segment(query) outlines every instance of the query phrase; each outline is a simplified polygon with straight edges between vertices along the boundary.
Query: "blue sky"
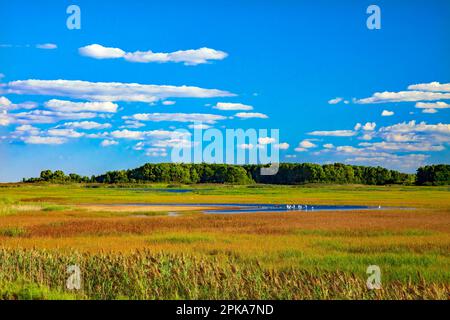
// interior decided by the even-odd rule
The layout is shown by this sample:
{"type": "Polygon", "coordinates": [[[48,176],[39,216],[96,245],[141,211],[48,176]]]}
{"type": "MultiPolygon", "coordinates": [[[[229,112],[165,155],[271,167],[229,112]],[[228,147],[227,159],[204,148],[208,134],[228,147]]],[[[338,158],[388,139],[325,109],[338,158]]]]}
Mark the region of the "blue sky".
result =
{"type": "Polygon", "coordinates": [[[281,161],[328,163],[335,162],[383,166],[409,172],[424,164],[449,162],[450,124],[450,1],[238,1],[131,1],[1,1],[0,10],[0,181],[17,181],[23,177],[36,176],[43,169],[56,169],[88,175],[101,173],[107,170],[131,168],[147,162],[170,161],[170,139],[167,135],[175,129],[191,129],[189,119],[210,119],[209,126],[221,130],[228,128],[280,129],[279,141],[270,142],[279,146],[281,161]],[[81,30],[68,30],[66,8],[73,3],[81,8],[81,30]],[[366,9],[373,3],[381,8],[381,30],[368,30],[366,9]]]}

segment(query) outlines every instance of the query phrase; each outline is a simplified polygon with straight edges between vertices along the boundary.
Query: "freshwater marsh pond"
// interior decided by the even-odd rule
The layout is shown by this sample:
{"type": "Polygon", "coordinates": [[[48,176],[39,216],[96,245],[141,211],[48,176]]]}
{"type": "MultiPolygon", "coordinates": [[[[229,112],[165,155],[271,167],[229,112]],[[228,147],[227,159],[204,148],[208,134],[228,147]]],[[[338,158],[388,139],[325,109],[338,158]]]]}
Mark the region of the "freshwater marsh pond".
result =
{"type": "Polygon", "coordinates": [[[198,211],[207,214],[236,214],[251,213],[274,212],[303,212],[326,211],[338,211],[369,210],[380,209],[382,207],[349,205],[319,205],[297,204],[255,204],[233,203],[219,203],[221,204],[212,203],[128,203],[117,204],[102,204],[80,205],[83,207],[91,209],[107,209],[113,211],[132,211],[136,212],[151,211],[167,211],[171,212],[194,211],[198,211]]]}

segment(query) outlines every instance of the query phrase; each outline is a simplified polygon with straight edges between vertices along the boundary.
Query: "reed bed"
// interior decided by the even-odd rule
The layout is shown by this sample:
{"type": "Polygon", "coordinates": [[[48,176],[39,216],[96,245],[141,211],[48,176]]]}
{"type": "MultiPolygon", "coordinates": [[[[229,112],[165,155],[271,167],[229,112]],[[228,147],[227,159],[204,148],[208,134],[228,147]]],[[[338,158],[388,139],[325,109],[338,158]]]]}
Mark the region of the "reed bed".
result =
{"type": "Polygon", "coordinates": [[[244,264],[233,256],[217,258],[196,257],[184,254],[153,253],[147,250],[136,251],[130,254],[116,253],[63,253],[58,251],[31,249],[12,249],[2,248],[0,252],[0,298],[13,299],[25,298],[30,299],[158,299],[449,299],[450,291],[450,283],[427,283],[426,280],[387,283],[379,290],[368,290],[364,279],[353,274],[338,271],[325,273],[319,270],[311,271],[297,269],[277,270],[263,268],[258,262],[244,264]],[[81,289],[72,291],[66,289],[66,282],[69,276],[67,269],[71,265],[77,265],[81,271],[81,289]]]}

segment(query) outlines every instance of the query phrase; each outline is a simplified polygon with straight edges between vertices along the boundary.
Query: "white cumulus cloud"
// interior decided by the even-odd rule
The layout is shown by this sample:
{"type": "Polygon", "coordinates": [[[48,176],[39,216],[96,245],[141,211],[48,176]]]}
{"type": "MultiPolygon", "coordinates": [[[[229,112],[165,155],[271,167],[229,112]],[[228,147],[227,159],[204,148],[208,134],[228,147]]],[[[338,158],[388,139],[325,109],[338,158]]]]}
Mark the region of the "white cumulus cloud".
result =
{"type": "Polygon", "coordinates": [[[450,108],[450,105],[444,102],[440,101],[432,103],[428,103],[420,102],[416,103],[415,107],[417,108],[426,109],[443,109],[450,108]]]}
{"type": "Polygon", "coordinates": [[[106,139],[102,141],[101,144],[102,147],[106,147],[116,145],[118,144],[118,142],[114,140],[110,140],[106,139]]]}
{"type": "Polygon", "coordinates": [[[236,113],[235,116],[236,117],[243,119],[255,118],[259,118],[264,119],[268,118],[268,116],[262,113],[255,113],[239,112],[241,113],[236,113]]]}
{"type": "Polygon", "coordinates": [[[339,97],[332,99],[328,101],[328,104],[337,104],[342,101],[343,101],[343,98],[339,97]]]}
{"type": "Polygon", "coordinates": [[[241,144],[237,146],[241,149],[246,149],[250,150],[254,148],[254,145],[252,144],[247,144],[243,143],[245,144],[241,144]]]}
{"type": "Polygon", "coordinates": [[[384,116],[385,117],[394,115],[394,112],[392,111],[387,110],[383,110],[381,114],[381,116],[384,116]]]}
{"type": "Polygon", "coordinates": [[[270,144],[276,142],[276,139],[275,138],[267,137],[262,137],[258,138],[258,143],[262,145],[265,145],[270,144]]]}
{"type": "Polygon", "coordinates": [[[76,99],[94,101],[112,102],[121,101],[144,102],[154,102],[161,99],[182,97],[193,98],[201,98],[224,97],[235,96],[232,93],[216,89],[207,89],[191,86],[150,85],[146,85],[134,83],[106,82],[93,82],[77,80],[40,80],[30,79],[9,82],[2,86],[2,91],[8,94],[31,95],[42,95],[64,97],[68,97],[76,99]]]}
{"type": "Polygon", "coordinates": [[[374,122],[367,122],[363,127],[362,125],[362,129],[366,131],[374,131],[376,127],[376,123],[374,122]]]}
{"type": "Polygon", "coordinates": [[[201,130],[205,130],[211,128],[211,126],[210,125],[199,123],[201,124],[192,124],[188,125],[188,128],[193,129],[201,130]]]}
{"type": "Polygon", "coordinates": [[[148,121],[159,122],[163,121],[182,122],[194,122],[212,124],[216,123],[217,121],[226,119],[225,116],[211,114],[195,113],[143,113],[139,114],[135,114],[131,116],[124,116],[123,119],[126,120],[148,121]]]}
{"type": "Polygon", "coordinates": [[[36,108],[38,107],[37,103],[33,102],[28,102],[30,101],[19,103],[13,103],[7,98],[1,95],[0,100],[0,110],[10,110],[27,109],[27,110],[36,108]]]}
{"type": "Polygon", "coordinates": [[[349,137],[353,136],[357,134],[355,131],[351,130],[334,130],[330,131],[315,131],[307,133],[310,135],[317,136],[325,136],[344,137],[349,137]]]}
{"type": "Polygon", "coordinates": [[[73,129],[50,129],[49,128],[48,133],[50,136],[56,136],[70,138],[79,138],[83,136],[85,134],[76,131],[73,129]]]}
{"type": "Polygon", "coordinates": [[[410,85],[408,88],[410,90],[431,91],[439,92],[450,92],[450,83],[442,84],[438,82],[432,82],[430,83],[426,83],[410,85]]]}
{"type": "Polygon", "coordinates": [[[437,113],[438,111],[437,109],[431,108],[425,108],[427,109],[423,109],[422,112],[422,113],[433,114],[437,113]]]}
{"type": "Polygon", "coordinates": [[[219,102],[214,106],[213,107],[214,109],[223,110],[253,110],[253,106],[243,104],[239,103],[233,103],[219,102]]]}
{"type": "Polygon", "coordinates": [[[29,136],[24,138],[23,137],[23,141],[28,144],[38,144],[57,145],[62,144],[66,142],[67,141],[65,138],[57,137],[29,136]]]}
{"type": "Polygon", "coordinates": [[[428,101],[433,101],[446,99],[450,99],[450,93],[431,92],[421,91],[410,91],[390,92],[384,91],[386,92],[378,92],[374,93],[372,97],[356,100],[355,102],[359,104],[387,103],[390,102],[405,102],[428,101]]]}
{"type": "Polygon", "coordinates": [[[40,130],[37,128],[33,126],[29,125],[20,125],[22,126],[18,126],[15,130],[15,133],[20,135],[25,134],[34,135],[36,136],[40,134],[40,130]]]}
{"type": "Polygon", "coordinates": [[[97,44],[92,44],[84,47],[78,48],[79,52],[81,55],[97,59],[103,59],[120,58],[124,56],[126,52],[119,48],[107,47],[97,44]]]}
{"type": "Polygon", "coordinates": [[[309,149],[309,148],[313,148],[317,146],[316,145],[310,141],[305,139],[306,140],[304,140],[299,143],[299,147],[309,149]]]}
{"type": "Polygon", "coordinates": [[[426,122],[422,122],[418,123],[414,120],[400,123],[394,125],[381,128],[380,131],[385,132],[407,133],[414,132],[424,132],[433,133],[450,134],[450,124],[445,124],[441,123],[435,124],[427,124],[426,122]]]}
{"type": "Polygon", "coordinates": [[[54,99],[45,102],[45,107],[52,110],[64,112],[81,112],[85,111],[114,113],[117,112],[118,106],[117,104],[110,102],[76,102],[54,99]]]}
{"type": "Polygon", "coordinates": [[[281,150],[285,150],[289,149],[289,145],[290,146],[288,143],[284,142],[282,143],[276,144],[273,146],[277,149],[281,150]]]}
{"type": "Polygon", "coordinates": [[[61,125],[61,127],[63,127],[81,129],[89,130],[94,129],[106,129],[111,127],[111,124],[107,123],[103,123],[103,124],[93,121],[82,121],[80,122],[67,122],[61,125]]]}
{"type": "Polygon", "coordinates": [[[9,114],[10,121],[14,123],[26,124],[31,123],[53,123],[57,122],[61,120],[75,120],[95,118],[97,115],[96,113],[88,112],[75,112],[77,113],[70,112],[60,112],[44,110],[34,110],[27,112],[13,113],[9,114]]]}
{"type": "Polygon", "coordinates": [[[119,48],[107,47],[97,44],[92,44],[87,46],[79,48],[79,52],[81,55],[97,59],[107,59],[122,58],[129,62],[144,63],[168,63],[166,62],[183,63],[186,65],[195,65],[208,63],[213,60],[223,60],[229,55],[225,52],[205,47],[197,49],[182,50],[166,53],[162,52],[144,51],[126,52],[119,48]]]}

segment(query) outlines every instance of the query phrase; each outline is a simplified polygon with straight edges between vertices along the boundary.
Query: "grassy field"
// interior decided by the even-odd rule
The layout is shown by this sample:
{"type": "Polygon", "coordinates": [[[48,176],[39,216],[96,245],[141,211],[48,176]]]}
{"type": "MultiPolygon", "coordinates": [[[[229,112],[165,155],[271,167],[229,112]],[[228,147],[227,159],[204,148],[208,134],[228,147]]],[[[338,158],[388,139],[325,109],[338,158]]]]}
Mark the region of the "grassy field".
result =
{"type": "Polygon", "coordinates": [[[54,299],[175,299],[179,298],[308,299],[352,298],[363,299],[448,299],[450,292],[450,193],[448,187],[432,187],[328,185],[288,186],[223,186],[211,185],[189,186],[169,186],[168,190],[185,188],[190,192],[178,193],[165,191],[168,185],[133,186],[34,185],[0,185],[0,298],[9,299],[31,298],[54,299]],[[186,208],[175,217],[160,209],[120,209],[109,205],[122,203],[247,203],[380,205],[388,209],[368,211],[259,213],[234,215],[206,215],[197,210],[186,208]],[[82,290],[66,290],[67,265],[79,264],[82,274],[82,290]],[[366,270],[369,265],[378,265],[382,272],[382,289],[371,291],[366,288],[366,270]]]}

